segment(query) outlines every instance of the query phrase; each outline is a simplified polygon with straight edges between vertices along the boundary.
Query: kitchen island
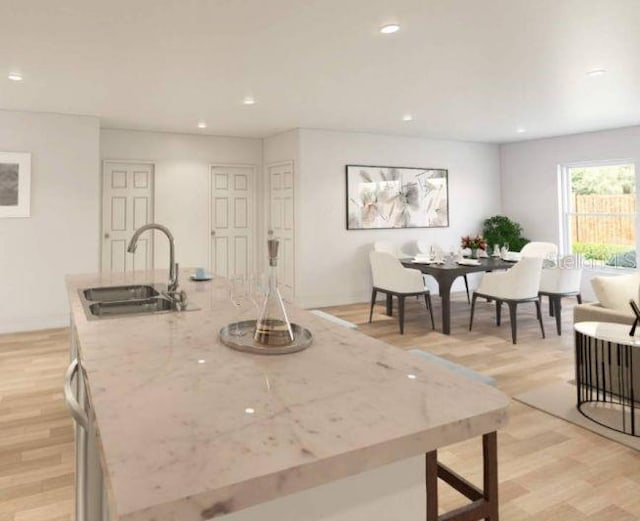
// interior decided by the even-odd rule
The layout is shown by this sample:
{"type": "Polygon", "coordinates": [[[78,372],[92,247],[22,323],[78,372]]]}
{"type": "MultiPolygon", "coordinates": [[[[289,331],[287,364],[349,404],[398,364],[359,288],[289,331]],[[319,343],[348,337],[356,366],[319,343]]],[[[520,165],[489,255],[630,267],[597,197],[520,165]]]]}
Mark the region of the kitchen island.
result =
{"type": "MultiPolygon", "coordinates": [[[[193,283],[185,275],[181,286],[199,310],[88,321],[78,290],[91,287],[166,281],[166,271],[111,274],[74,275],[67,278],[72,320],[72,337],[86,380],[87,399],[93,420],[111,518],[123,521],[200,521],[221,517],[229,521],[273,521],[404,519],[432,519],[437,506],[434,490],[436,449],[474,437],[483,436],[485,461],[485,498],[494,502],[487,510],[496,520],[495,433],[506,422],[508,398],[498,390],[453,373],[429,361],[289,305],[290,319],[313,332],[313,346],[295,354],[268,357],[230,350],[218,340],[219,329],[237,318],[237,311],[229,303],[224,279],[193,283]],[[430,505],[425,508],[425,454],[430,505]]],[[[476,492],[468,494],[483,509],[476,492]]]]}

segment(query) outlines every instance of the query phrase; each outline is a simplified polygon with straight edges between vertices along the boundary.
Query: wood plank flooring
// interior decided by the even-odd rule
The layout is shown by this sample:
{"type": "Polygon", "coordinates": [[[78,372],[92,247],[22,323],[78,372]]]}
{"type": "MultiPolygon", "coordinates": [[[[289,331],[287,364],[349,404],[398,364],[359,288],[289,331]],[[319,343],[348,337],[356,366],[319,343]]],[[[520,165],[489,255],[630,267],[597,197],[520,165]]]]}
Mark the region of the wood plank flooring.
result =
{"type": "MultiPolygon", "coordinates": [[[[623,521],[640,519],[640,453],[517,402],[512,401],[509,425],[499,434],[500,510],[502,520],[552,520],[623,521]]],[[[0,521],[73,521],[73,441],[72,425],[63,403],[62,387],[64,371],[68,363],[68,330],[51,330],[0,336],[0,521]]],[[[554,320],[545,314],[546,341],[541,338],[533,307],[523,307],[518,316],[519,343],[511,345],[508,315],[500,328],[495,326],[493,305],[479,301],[473,332],[468,332],[469,307],[464,296],[456,296],[452,304],[452,335],[446,336],[431,331],[423,305],[410,298],[407,303],[405,334],[400,336],[396,319],[385,316],[382,300],[376,308],[372,324],[368,324],[368,304],[324,308],[328,312],[359,325],[360,331],[403,349],[420,348],[496,378],[498,387],[511,396],[525,390],[573,377],[573,362],[570,300],[564,302],[564,335],[557,338],[554,320]]],[[[480,440],[473,440],[440,450],[441,460],[479,485],[481,478],[480,440]]],[[[447,510],[464,503],[464,499],[444,485],[440,485],[441,507],[447,510]]],[[[438,298],[434,296],[436,327],[440,324],[438,298]]]]}
{"type": "Polygon", "coordinates": [[[72,423],[64,405],[62,389],[64,372],[69,362],[68,333],[66,329],[0,336],[0,521],[71,521],[73,517],[74,456],[72,423]]]}

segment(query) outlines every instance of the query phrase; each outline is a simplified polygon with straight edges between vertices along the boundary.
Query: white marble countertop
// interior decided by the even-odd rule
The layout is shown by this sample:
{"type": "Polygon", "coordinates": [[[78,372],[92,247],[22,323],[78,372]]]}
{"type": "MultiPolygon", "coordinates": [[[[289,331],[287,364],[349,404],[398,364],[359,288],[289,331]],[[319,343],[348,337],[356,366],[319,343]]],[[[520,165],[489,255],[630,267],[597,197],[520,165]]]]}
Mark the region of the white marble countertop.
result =
{"type": "Polygon", "coordinates": [[[241,509],[496,430],[506,423],[508,398],[492,387],[464,378],[422,358],[289,306],[290,319],[312,331],[315,343],[306,351],[282,356],[253,355],[231,350],[217,340],[220,328],[236,319],[222,278],[206,282],[191,282],[185,270],[180,284],[201,311],[87,321],[77,289],[134,282],[165,281],[166,271],[128,274],[76,275],[67,278],[71,310],[78,336],[81,361],[88,378],[88,389],[100,436],[102,456],[114,510],[122,521],[200,521],[241,509]]]}

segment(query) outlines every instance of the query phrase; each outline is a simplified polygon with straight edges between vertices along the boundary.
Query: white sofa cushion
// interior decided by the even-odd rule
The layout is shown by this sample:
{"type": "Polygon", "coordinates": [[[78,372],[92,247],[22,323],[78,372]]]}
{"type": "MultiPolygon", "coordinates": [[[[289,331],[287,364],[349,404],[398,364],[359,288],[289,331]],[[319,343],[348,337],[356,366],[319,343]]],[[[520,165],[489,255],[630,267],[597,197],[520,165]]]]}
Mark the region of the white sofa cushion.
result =
{"type": "Polygon", "coordinates": [[[635,300],[639,299],[640,279],[640,273],[632,273],[634,274],[615,276],[599,276],[592,278],[591,284],[597,299],[604,308],[612,309],[625,312],[630,311],[629,300],[633,299],[635,300]]]}

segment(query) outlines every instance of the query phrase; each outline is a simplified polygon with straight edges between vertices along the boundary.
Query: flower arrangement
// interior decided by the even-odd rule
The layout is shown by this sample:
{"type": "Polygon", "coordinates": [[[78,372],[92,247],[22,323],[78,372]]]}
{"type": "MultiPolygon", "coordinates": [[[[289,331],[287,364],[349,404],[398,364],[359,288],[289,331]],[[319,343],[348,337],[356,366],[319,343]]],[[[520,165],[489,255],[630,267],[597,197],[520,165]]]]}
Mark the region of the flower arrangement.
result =
{"type": "Polygon", "coordinates": [[[480,249],[484,251],[487,247],[487,243],[481,235],[476,235],[474,238],[469,235],[461,237],[461,248],[468,248],[472,250],[476,250],[480,249]]]}

